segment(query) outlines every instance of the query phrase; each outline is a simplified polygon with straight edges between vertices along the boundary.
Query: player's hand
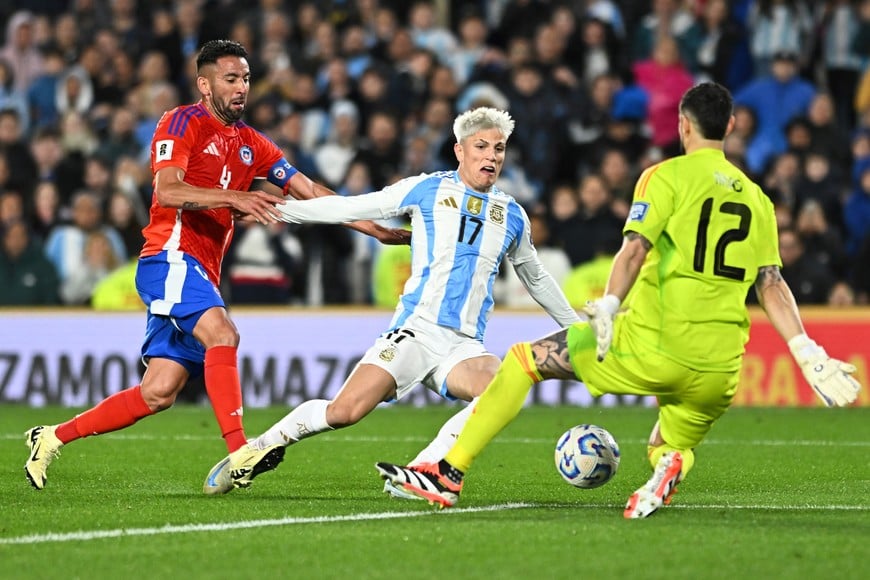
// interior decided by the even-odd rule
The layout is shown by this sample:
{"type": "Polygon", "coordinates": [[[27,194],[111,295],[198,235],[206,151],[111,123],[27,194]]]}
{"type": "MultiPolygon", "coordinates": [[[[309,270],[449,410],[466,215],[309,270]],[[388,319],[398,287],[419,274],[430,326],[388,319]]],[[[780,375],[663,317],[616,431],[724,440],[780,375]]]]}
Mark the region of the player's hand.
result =
{"type": "Polygon", "coordinates": [[[846,406],[856,400],[861,386],[851,375],[857,371],[855,366],[833,358],[829,357],[825,350],[805,334],[801,334],[791,339],[788,345],[806,380],[826,406],[846,406]]]}
{"type": "Polygon", "coordinates": [[[403,228],[386,228],[380,225],[374,224],[374,230],[371,235],[384,245],[406,245],[410,244],[411,235],[411,231],[403,228]]]}
{"type": "Polygon", "coordinates": [[[242,214],[251,216],[257,223],[270,224],[280,221],[280,212],[274,207],[282,201],[271,194],[260,190],[247,191],[249,192],[239,191],[233,196],[230,201],[234,215],[242,214]]]}
{"type": "Polygon", "coordinates": [[[620,299],[614,295],[610,294],[600,299],[594,301],[590,301],[582,308],[582,312],[586,314],[588,318],[590,326],[595,333],[597,345],[597,358],[599,362],[603,360],[609,350],[613,337],[613,323],[614,317],[621,303],[620,299]]]}

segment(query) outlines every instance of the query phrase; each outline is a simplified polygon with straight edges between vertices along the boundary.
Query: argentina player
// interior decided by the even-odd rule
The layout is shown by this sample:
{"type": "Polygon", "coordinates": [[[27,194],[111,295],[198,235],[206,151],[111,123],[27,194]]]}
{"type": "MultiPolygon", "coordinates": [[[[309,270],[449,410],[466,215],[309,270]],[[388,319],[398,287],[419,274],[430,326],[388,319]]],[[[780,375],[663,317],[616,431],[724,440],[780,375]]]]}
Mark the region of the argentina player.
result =
{"type": "MultiPolygon", "coordinates": [[[[290,201],[277,206],[284,221],[295,223],[337,223],[366,219],[387,219],[406,214],[411,220],[412,269],[389,328],[373,343],[333,400],[312,400],[302,403],[260,436],[248,443],[262,449],[277,444],[290,445],[304,438],[357,423],[383,401],[400,399],[419,382],[447,399],[473,401],[445,423],[434,440],[415,458],[414,462],[437,462],[447,452],[473,409],[475,403],[499,367],[499,358],[486,350],[483,339],[493,304],[492,287],[502,261],[507,255],[527,290],[560,327],[578,322],[578,316],[553,278],[545,271],[530,240],[530,223],[525,211],[511,196],[494,187],[505,161],[506,143],[514,128],[514,121],[506,111],[484,107],[460,114],[453,123],[458,169],[409,177],[374,193],[346,198],[321,198],[303,202],[290,201]]],[[[225,459],[213,467],[204,484],[205,494],[225,493],[233,489],[225,459]]],[[[414,497],[388,485],[384,490],[403,497],[414,497]]]]}

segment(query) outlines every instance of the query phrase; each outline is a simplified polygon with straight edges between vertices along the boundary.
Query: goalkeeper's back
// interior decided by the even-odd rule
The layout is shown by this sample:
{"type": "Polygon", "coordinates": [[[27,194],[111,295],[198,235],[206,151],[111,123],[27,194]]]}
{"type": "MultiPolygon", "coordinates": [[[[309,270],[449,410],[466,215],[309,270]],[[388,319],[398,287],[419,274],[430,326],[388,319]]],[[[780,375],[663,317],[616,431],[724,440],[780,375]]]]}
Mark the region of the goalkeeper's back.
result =
{"type": "Polygon", "coordinates": [[[637,183],[632,210],[623,231],[640,233],[653,245],[626,304],[632,314],[624,321],[636,338],[654,345],[671,358],[698,370],[733,370],[738,368],[748,334],[749,321],[744,299],[761,266],[781,266],[773,204],[757,185],[726,159],[721,148],[699,148],[689,154],[667,160],[646,170],[637,183]]]}

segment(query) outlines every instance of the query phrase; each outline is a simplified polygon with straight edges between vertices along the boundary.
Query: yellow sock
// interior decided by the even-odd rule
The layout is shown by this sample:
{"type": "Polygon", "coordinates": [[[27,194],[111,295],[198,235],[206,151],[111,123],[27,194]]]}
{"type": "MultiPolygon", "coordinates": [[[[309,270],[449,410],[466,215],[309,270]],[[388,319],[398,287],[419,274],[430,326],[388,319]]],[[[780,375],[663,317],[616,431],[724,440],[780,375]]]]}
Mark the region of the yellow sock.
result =
{"type": "Polygon", "coordinates": [[[506,355],[495,376],[482,395],[453,447],[445,457],[446,462],[463,472],[467,472],[474,460],[491,440],[519,413],[533,384],[543,379],[536,368],[530,342],[515,344],[506,355]]]}
{"type": "Polygon", "coordinates": [[[681,471],[683,478],[687,475],[694,465],[695,459],[694,453],[692,449],[679,449],[666,444],[656,447],[648,446],[648,455],[650,463],[654,469],[662,455],[670,451],[678,451],[682,454],[683,460],[681,471]]]}

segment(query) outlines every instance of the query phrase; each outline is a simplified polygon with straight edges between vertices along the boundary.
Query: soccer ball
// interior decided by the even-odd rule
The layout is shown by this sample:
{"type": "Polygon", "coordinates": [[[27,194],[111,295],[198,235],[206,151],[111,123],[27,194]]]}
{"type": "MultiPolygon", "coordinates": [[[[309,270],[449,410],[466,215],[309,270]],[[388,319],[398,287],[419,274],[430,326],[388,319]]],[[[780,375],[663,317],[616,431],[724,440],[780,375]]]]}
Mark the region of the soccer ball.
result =
{"type": "Polygon", "coordinates": [[[571,428],[560,437],[555,447],[555,464],[558,471],[565,481],[578,488],[589,489],[598,487],[605,484],[616,474],[620,459],[619,447],[612,435],[605,429],[596,425],[582,424],[571,428]]]}

